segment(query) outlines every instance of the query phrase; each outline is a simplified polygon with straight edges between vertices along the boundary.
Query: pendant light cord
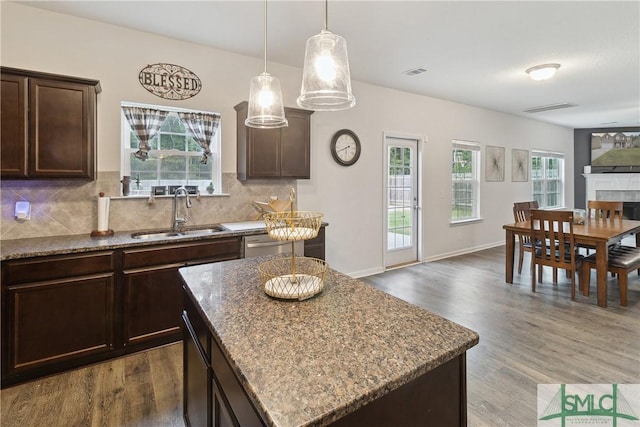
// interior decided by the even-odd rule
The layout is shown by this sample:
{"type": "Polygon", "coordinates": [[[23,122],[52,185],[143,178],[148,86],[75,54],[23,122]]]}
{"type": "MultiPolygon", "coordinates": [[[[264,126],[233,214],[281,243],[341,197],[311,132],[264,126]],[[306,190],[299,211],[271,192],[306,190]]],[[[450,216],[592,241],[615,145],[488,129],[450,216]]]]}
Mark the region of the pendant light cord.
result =
{"type": "Polygon", "coordinates": [[[328,30],[328,0],[325,0],[324,13],[324,30],[328,30]]]}
{"type": "Polygon", "coordinates": [[[264,72],[267,73],[267,0],[265,0],[264,5],[264,72]]]}

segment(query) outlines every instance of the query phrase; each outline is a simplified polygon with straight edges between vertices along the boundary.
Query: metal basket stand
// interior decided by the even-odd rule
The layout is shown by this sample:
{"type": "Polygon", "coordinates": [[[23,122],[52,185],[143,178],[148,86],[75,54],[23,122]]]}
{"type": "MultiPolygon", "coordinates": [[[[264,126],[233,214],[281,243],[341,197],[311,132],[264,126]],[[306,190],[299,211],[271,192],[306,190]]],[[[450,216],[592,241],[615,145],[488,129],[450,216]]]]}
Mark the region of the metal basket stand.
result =
{"type": "Polygon", "coordinates": [[[281,299],[302,300],[310,298],[319,293],[324,289],[325,276],[329,266],[324,260],[308,257],[296,257],[294,247],[295,241],[311,239],[317,237],[322,221],[322,214],[317,212],[292,211],[265,213],[263,218],[265,222],[268,234],[272,239],[291,241],[292,249],[290,257],[278,258],[261,263],[258,268],[260,275],[262,288],[267,295],[281,299]]]}

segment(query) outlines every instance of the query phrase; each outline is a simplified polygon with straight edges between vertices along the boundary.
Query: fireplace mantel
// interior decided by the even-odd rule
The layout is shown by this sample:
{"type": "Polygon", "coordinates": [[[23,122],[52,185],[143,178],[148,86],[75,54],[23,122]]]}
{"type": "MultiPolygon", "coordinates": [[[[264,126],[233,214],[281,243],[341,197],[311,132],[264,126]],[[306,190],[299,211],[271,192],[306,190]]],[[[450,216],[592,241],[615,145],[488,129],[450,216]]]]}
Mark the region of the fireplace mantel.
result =
{"type": "Polygon", "coordinates": [[[587,200],[621,200],[625,202],[640,202],[640,173],[583,173],[586,181],[586,198],[585,205],[587,200]]]}

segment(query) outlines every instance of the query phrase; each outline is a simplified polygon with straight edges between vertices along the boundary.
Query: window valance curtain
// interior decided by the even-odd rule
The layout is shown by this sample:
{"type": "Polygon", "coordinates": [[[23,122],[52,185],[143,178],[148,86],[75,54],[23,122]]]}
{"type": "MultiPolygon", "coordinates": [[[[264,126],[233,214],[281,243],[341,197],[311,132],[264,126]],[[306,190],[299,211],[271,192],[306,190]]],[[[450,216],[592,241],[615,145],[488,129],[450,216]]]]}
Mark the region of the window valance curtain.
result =
{"type": "Polygon", "coordinates": [[[137,158],[143,161],[149,158],[150,147],[149,142],[158,132],[162,124],[169,112],[156,109],[130,106],[121,106],[127,120],[130,125],[132,130],[139,137],[139,150],[133,155],[137,158]]]}
{"type": "Polygon", "coordinates": [[[195,140],[203,150],[203,153],[200,161],[202,164],[206,164],[209,156],[211,156],[210,143],[218,128],[220,123],[220,115],[189,112],[178,112],[178,116],[183,122],[195,140]]]}

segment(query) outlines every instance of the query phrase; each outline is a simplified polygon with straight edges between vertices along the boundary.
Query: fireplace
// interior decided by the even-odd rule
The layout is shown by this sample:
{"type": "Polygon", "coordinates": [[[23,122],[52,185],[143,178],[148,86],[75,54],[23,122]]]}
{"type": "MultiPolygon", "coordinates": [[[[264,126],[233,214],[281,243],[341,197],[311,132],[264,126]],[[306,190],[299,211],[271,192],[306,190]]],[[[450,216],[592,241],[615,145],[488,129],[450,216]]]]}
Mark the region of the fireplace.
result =
{"type": "Polygon", "coordinates": [[[640,220],[640,174],[634,173],[624,173],[620,174],[612,173],[587,173],[583,174],[586,180],[586,200],[598,200],[623,201],[623,214],[625,218],[630,219],[640,220]]]}
{"type": "Polygon", "coordinates": [[[623,218],[636,220],[640,220],[640,202],[623,202],[623,218]]]}

